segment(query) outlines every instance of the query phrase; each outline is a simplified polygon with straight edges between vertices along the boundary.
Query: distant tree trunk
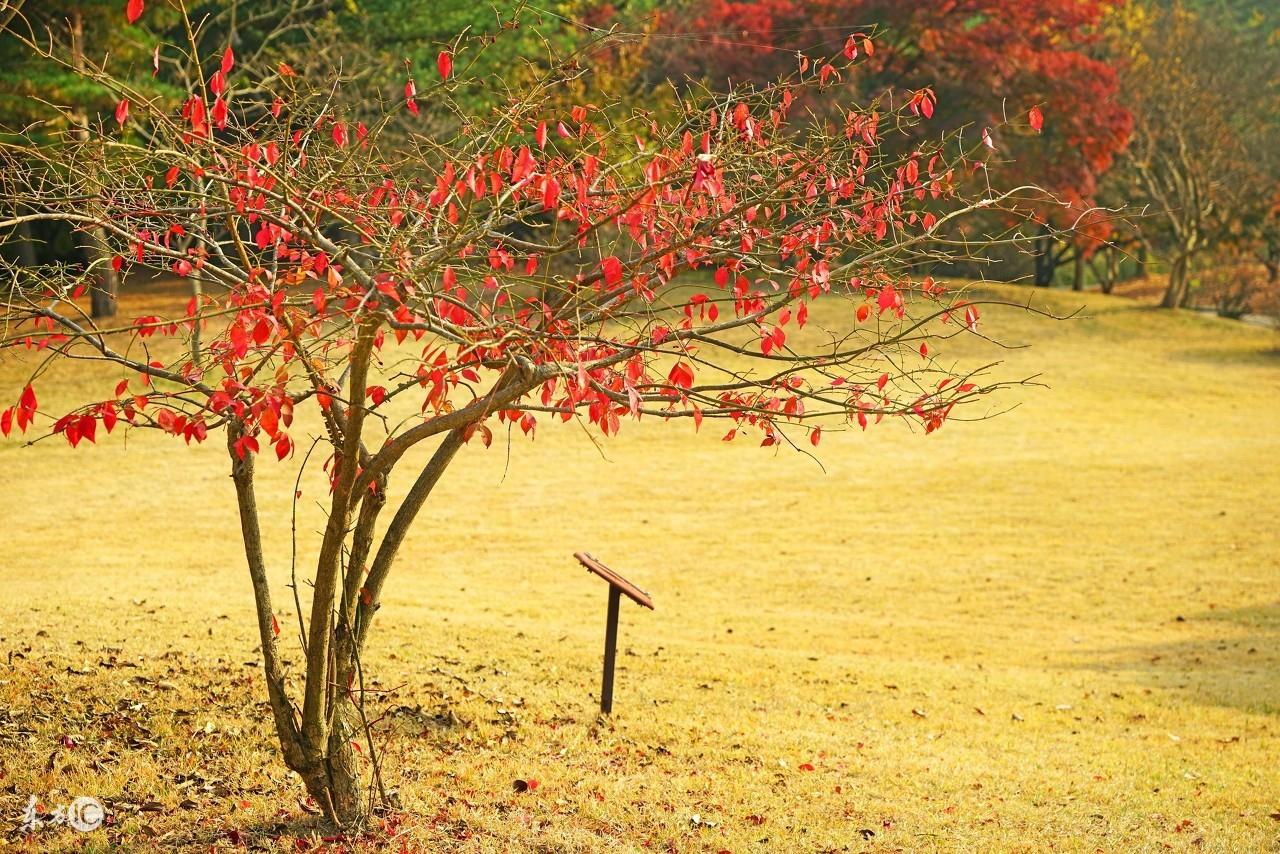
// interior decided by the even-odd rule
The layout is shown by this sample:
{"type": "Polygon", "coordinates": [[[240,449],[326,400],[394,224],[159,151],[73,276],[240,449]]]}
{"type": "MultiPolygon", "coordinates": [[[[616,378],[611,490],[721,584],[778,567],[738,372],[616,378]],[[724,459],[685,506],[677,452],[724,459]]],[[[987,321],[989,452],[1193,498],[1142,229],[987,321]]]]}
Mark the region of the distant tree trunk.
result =
{"type": "MultiPolygon", "coordinates": [[[[110,251],[105,238],[105,229],[91,226],[78,234],[77,242],[83,254],[86,267],[91,276],[91,317],[97,319],[113,317],[117,310],[118,283],[116,274],[110,263],[110,251]]],[[[71,12],[68,22],[70,29],[73,65],[81,74],[87,70],[83,52],[83,17],[79,9],[71,12]]],[[[82,111],[75,111],[73,117],[76,128],[73,132],[78,140],[89,140],[89,116],[82,111]]]]}
{"type": "Polygon", "coordinates": [[[1043,224],[1041,234],[1036,240],[1035,244],[1036,250],[1034,276],[1034,285],[1042,287],[1048,287],[1053,283],[1057,260],[1055,253],[1055,242],[1051,230],[1047,224],[1043,224]]]}
{"type": "Polygon", "coordinates": [[[1074,259],[1073,276],[1072,289],[1075,291],[1083,291],[1085,261],[1083,251],[1079,248],[1077,248],[1074,259]]]}
{"type": "Polygon", "coordinates": [[[1118,275],[1116,256],[1118,250],[1115,243],[1108,243],[1089,259],[1089,266],[1098,282],[1102,294],[1111,294],[1118,275]]]}
{"type": "Polygon", "coordinates": [[[1119,268],[1118,261],[1118,249],[1113,245],[1109,245],[1106,249],[1104,258],[1105,264],[1105,274],[1101,280],[1101,289],[1104,294],[1111,294],[1118,277],[1119,268]]]}
{"type": "Polygon", "coordinates": [[[1189,275],[1190,257],[1185,254],[1179,254],[1174,260],[1170,270],[1167,289],[1160,304],[1163,308],[1183,307],[1189,295],[1189,275]]]}
{"type": "Polygon", "coordinates": [[[15,248],[16,258],[18,264],[24,267],[34,267],[38,262],[35,247],[35,242],[29,223],[21,222],[14,229],[10,239],[15,248]]]}
{"type": "Polygon", "coordinates": [[[101,319],[113,317],[117,312],[117,298],[118,288],[116,275],[110,267],[100,240],[96,235],[88,234],[83,247],[90,265],[98,262],[92,278],[90,297],[92,318],[101,319]]]}
{"type": "Polygon", "coordinates": [[[1136,262],[1134,278],[1143,278],[1147,275],[1148,251],[1145,242],[1139,244],[1136,256],[1136,262]]]}

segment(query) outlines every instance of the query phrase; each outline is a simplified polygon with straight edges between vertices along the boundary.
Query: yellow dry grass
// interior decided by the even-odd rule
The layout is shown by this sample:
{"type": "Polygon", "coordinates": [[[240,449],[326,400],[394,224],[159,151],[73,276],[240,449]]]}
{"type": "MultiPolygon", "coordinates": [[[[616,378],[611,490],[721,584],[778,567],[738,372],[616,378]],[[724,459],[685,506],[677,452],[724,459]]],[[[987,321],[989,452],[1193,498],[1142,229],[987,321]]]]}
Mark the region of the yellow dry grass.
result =
{"type": "MultiPolygon", "coordinates": [[[[866,433],[828,434],[814,460],[647,421],[596,448],[576,426],[540,426],[536,439],[465,448],[412,535],[390,583],[366,668],[385,692],[374,703],[388,785],[399,791],[409,817],[389,827],[392,850],[453,851],[1276,851],[1280,845],[1280,678],[1280,498],[1280,357],[1274,332],[1095,295],[1037,294],[1052,309],[1087,305],[1084,319],[1053,323],[1013,311],[988,311],[987,330],[1032,348],[1004,353],[1003,377],[1040,373],[1051,388],[1010,392],[1015,411],[981,424],[953,423],[929,438],[887,423],[866,433]],[[615,716],[604,723],[595,714],[606,590],[570,558],[586,548],[654,593],[655,613],[624,603],[615,716]],[[541,783],[517,794],[514,779],[541,783]]],[[[0,443],[5,498],[0,653],[0,816],[13,827],[30,793],[48,807],[88,794],[108,802],[116,825],[90,834],[54,828],[7,842],[19,850],[222,850],[241,844],[284,850],[318,841],[295,780],[282,771],[264,715],[251,609],[224,449],[135,434],[74,452],[62,443],[0,443]]],[[[291,467],[262,464],[262,499],[277,584],[288,580],[291,467]]],[[[321,480],[307,477],[300,517],[302,569],[315,543],[321,480]]],[[[68,377],[41,401],[73,400],[83,382],[68,377]]],[[[948,347],[970,363],[992,354],[979,343],[948,347]]],[[[24,364],[0,364],[3,387],[14,393],[24,364]]],[[[287,636],[296,624],[287,590],[276,591],[287,636]]]]}

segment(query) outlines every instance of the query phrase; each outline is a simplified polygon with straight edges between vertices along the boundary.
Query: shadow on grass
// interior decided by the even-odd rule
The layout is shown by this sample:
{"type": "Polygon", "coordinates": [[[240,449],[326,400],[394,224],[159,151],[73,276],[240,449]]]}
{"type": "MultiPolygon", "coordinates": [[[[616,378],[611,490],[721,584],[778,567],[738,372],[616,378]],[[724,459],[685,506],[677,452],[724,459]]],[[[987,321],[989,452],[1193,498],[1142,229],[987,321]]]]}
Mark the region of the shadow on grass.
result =
{"type": "Polygon", "coordinates": [[[1275,367],[1280,364],[1280,334],[1276,334],[1275,346],[1252,349],[1243,351],[1238,348],[1225,346],[1221,347],[1208,347],[1194,348],[1178,351],[1175,356],[1183,361],[1215,365],[1237,365],[1251,362],[1259,366],[1275,367]]]}
{"type": "Polygon", "coordinates": [[[1198,638],[1157,644],[1126,646],[1104,651],[1101,657],[1080,666],[1084,669],[1129,675],[1145,687],[1186,698],[1190,702],[1236,709],[1255,714],[1280,715],[1280,602],[1270,605],[1231,609],[1220,609],[1185,615],[1177,625],[1216,624],[1222,628],[1217,637],[1206,637],[1203,631],[1198,638]]]}

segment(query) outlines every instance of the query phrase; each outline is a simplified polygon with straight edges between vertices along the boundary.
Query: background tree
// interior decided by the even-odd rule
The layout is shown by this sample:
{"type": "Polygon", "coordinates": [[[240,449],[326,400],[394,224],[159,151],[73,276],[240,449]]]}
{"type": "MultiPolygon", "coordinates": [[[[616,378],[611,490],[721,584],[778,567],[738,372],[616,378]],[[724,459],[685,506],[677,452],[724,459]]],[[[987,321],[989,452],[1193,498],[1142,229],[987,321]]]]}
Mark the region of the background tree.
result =
{"type": "MultiPolygon", "coordinates": [[[[968,130],[975,139],[989,128],[995,174],[974,173],[975,180],[1011,185],[1032,183],[1048,192],[1048,197],[1025,203],[1040,226],[1028,245],[1035,259],[1033,277],[1037,285],[1051,285],[1059,266],[1074,262],[1079,283],[1085,260],[1110,230],[1106,217],[1093,216],[1100,180],[1127,143],[1132,123],[1128,111],[1117,99],[1118,81],[1114,67],[1097,54],[1098,26],[1109,3],[1074,0],[969,0],[911,3],[859,0],[852,2],[742,2],[703,0],[666,13],[662,23],[678,37],[653,40],[653,73],[658,77],[706,79],[712,86],[766,81],[791,72],[805,51],[845,49],[849,32],[876,33],[873,53],[854,75],[840,76],[824,100],[852,96],[865,102],[877,98],[900,103],[928,89],[928,100],[917,104],[933,119],[929,129],[968,130]],[[1033,105],[1039,108],[1034,121],[1009,121],[1011,111],[1024,114],[1033,105]]],[[[864,50],[855,40],[846,47],[852,51],[864,50]]],[[[913,144],[908,134],[898,144],[913,144]]]]}
{"type": "Polygon", "coordinates": [[[774,85],[715,94],[688,90],[668,121],[623,110],[606,93],[561,112],[555,92],[575,79],[582,54],[567,56],[513,98],[478,116],[460,106],[491,81],[462,74],[472,42],[436,54],[431,81],[420,74],[391,112],[419,116],[419,100],[441,105],[458,121],[383,143],[390,116],[369,125],[342,106],[335,79],[282,72],[247,107],[226,99],[239,71],[237,53],[227,45],[206,56],[200,20],[180,19],[190,57],[194,84],[177,108],[95,63],[71,69],[116,98],[119,124],[146,122],[145,135],[92,127],[53,151],[19,128],[0,139],[5,174],[3,227],[50,220],[101,231],[115,266],[159,265],[217,286],[178,317],[144,316],[114,327],[96,323],[75,301],[85,274],[58,264],[15,273],[0,328],[0,353],[31,360],[31,378],[0,413],[0,431],[60,435],[74,447],[120,428],[154,429],[191,443],[223,430],[255,602],[268,697],[284,760],[335,825],[361,826],[371,806],[356,748],[365,739],[361,654],[401,545],[441,477],[467,444],[488,447],[494,421],[531,436],[545,423],[576,421],[606,437],[631,419],[652,418],[694,432],[710,419],[725,424],[725,440],[751,438],[766,446],[816,446],[824,435],[898,417],[931,432],[1003,384],[936,360],[941,340],[979,332],[981,305],[905,273],[933,250],[935,231],[971,212],[998,208],[1007,196],[986,193],[965,201],[957,176],[973,162],[955,140],[924,141],[918,102],[892,115],[847,106],[835,127],[792,114],[799,98],[850,67],[847,58],[821,63],[774,85]],[[261,456],[292,460],[310,426],[328,479],[327,524],[314,543],[309,604],[293,583],[304,667],[293,673],[281,658],[279,621],[263,549],[254,471],[261,456]],[[82,360],[106,362],[119,371],[116,385],[66,413],[42,410],[38,391],[59,365],[73,369],[82,360]],[[827,331],[806,324],[811,301],[846,299],[846,325],[827,331]],[[918,140],[902,157],[881,142],[899,132],[918,140]],[[410,451],[425,442],[435,446],[424,466],[405,469],[410,451]],[[206,327],[204,354],[193,355],[185,340],[206,327]],[[407,476],[408,490],[392,492],[393,479],[407,476]]]}
{"type": "MultiPolygon", "coordinates": [[[[266,87],[284,71],[329,66],[336,53],[335,0],[262,0],[251,5],[212,0],[187,4],[187,14],[200,25],[188,33],[183,15],[162,5],[145,18],[122,27],[118,0],[44,0],[13,5],[0,22],[0,121],[5,127],[25,129],[25,138],[48,149],[42,161],[55,173],[64,168],[55,151],[68,140],[115,127],[117,134],[149,135],[145,122],[122,123],[116,115],[120,102],[111,87],[100,83],[97,76],[107,72],[145,95],[151,105],[175,107],[190,90],[226,85],[213,77],[206,78],[192,54],[211,52],[215,46],[231,45],[241,70],[235,90],[224,93],[228,102],[234,98],[241,110],[269,110],[266,87]],[[49,57],[35,56],[28,45],[38,41],[49,57]]],[[[114,316],[118,281],[101,229],[66,229],[64,224],[47,224],[37,233],[25,220],[13,230],[13,254],[31,266],[39,256],[82,264],[92,273],[91,312],[94,318],[114,316]]],[[[198,299],[200,277],[191,279],[198,299]]]]}
{"type": "Polygon", "coordinates": [[[1168,284],[1161,302],[1164,307],[1186,306],[1191,300],[1191,270],[1196,257],[1244,233],[1252,223],[1262,223],[1275,197],[1274,144],[1277,127],[1280,68],[1275,50],[1261,49],[1257,39],[1222,21],[1176,3],[1167,7],[1134,1],[1115,16],[1110,40],[1122,63],[1123,97],[1134,114],[1134,134],[1123,167],[1115,176],[1131,203],[1147,206],[1140,232],[1152,255],[1162,260],[1168,271],[1168,284]]]}

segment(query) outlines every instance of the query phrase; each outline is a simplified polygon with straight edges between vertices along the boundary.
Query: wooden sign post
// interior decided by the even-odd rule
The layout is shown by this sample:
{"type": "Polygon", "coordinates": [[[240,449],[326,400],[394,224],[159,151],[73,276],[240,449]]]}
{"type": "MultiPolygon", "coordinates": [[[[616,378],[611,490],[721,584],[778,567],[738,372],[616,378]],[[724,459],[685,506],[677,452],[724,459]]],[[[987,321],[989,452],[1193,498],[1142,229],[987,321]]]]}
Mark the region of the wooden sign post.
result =
{"type": "Polygon", "coordinates": [[[574,556],[585,568],[609,583],[609,595],[606,626],[602,684],[600,699],[601,713],[611,715],[620,599],[623,594],[639,604],[653,611],[654,605],[649,595],[587,553],[578,551],[574,556]]]}

